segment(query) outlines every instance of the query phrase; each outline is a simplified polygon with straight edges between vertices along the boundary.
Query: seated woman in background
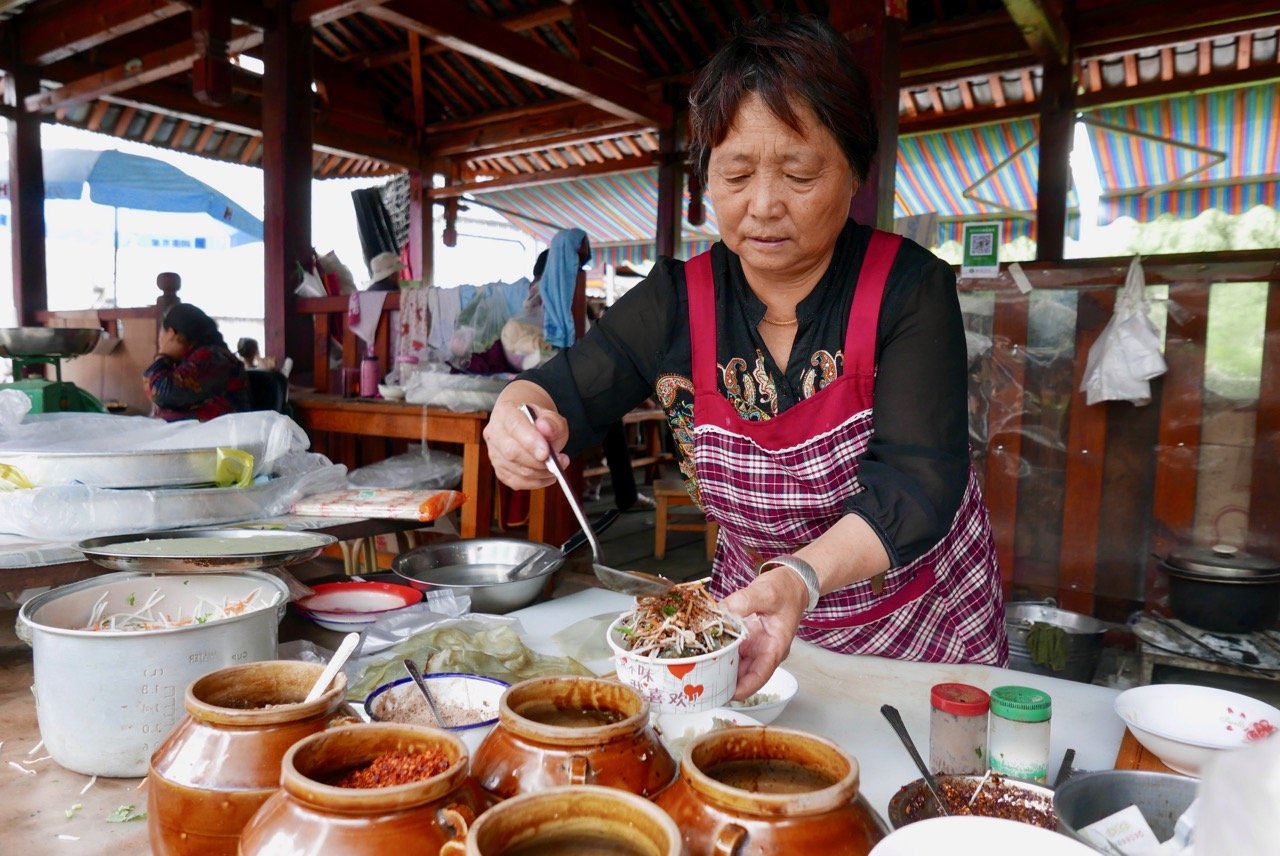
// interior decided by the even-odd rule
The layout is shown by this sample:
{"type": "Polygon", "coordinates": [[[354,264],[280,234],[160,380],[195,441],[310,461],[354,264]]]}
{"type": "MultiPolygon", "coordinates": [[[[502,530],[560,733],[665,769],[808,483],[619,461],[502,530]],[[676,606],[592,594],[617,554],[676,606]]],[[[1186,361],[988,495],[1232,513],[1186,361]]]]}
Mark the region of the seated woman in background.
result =
{"type": "Polygon", "coordinates": [[[144,380],[156,417],[169,421],[197,419],[203,422],[228,413],[248,410],[250,405],[244,364],[227,346],[214,320],[197,307],[184,303],[171,307],[163,317],[156,359],[144,372],[144,380]]]}

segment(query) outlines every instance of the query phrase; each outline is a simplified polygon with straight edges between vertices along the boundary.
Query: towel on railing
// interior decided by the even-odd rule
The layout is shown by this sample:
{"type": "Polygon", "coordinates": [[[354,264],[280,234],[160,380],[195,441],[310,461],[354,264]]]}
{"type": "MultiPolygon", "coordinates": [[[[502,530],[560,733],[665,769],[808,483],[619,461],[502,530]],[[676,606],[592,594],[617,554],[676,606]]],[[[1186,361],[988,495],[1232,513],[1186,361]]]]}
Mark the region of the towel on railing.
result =
{"type": "Polygon", "coordinates": [[[586,260],[579,255],[580,248],[588,238],[582,229],[572,228],[561,231],[554,236],[549,250],[547,264],[540,285],[544,309],[544,332],[547,343],[555,348],[567,348],[574,343],[576,336],[572,305],[578,272],[590,257],[590,250],[588,245],[586,260]]]}

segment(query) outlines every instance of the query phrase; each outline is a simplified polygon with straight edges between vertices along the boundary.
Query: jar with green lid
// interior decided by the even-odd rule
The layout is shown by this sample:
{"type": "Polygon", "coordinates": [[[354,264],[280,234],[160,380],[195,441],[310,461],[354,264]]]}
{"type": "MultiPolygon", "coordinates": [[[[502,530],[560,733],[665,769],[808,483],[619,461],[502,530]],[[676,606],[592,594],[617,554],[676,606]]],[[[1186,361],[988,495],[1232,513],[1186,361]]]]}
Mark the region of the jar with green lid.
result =
{"type": "Polygon", "coordinates": [[[1051,698],[1047,693],[1030,687],[1014,686],[1002,686],[991,690],[988,747],[990,769],[994,772],[1025,781],[1046,783],[1050,750],[1051,698]]]}

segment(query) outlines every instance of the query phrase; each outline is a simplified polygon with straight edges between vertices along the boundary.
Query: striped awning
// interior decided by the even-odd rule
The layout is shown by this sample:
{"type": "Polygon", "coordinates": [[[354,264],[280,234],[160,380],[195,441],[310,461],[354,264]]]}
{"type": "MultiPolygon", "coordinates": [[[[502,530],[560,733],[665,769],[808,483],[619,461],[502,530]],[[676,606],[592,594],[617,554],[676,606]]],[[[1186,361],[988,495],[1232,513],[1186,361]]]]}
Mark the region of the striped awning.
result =
{"type": "MultiPolygon", "coordinates": [[[[654,241],[657,230],[657,172],[655,168],[531,186],[473,193],[477,202],[491,206],[513,224],[547,244],[559,230],[575,227],[583,229],[591,240],[596,265],[603,259],[616,266],[626,261],[638,262],[655,259],[654,241]]],[[[685,219],[682,228],[685,252],[699,252],[696,247],[709,244],[719,236],[713,213],[708,205],[706,223],[696,228],[685,219]]],[[[686,186],[683,210],[688,211],[688,194],[686,186]]]]}
{"type": "MultiPolygon", "coordinates": [[[[1102,224],[1126,215],[1145,223],[1166,212],[1186,217],[1213,208],[1237,215],[1259,204],[1277,206],[1280,195],[1280,96],[1275,85],[1260,85],[1091,111],[1083,117],[1099,169],[1103,193],[1102,224]]],[[[902,137],[898,143],[895,197],[895,217],[937,212],[942,240],[957,240],[964,221],[997,220],[1004,224],[1004,240],[1034,235],[1038,162],[1038,121],[1030,119],[902,137]]],[[[477,201],[497,207],[510,222],[547,243],[559,229],[577,225],[589,234],[599,262],[618,264],[654,259],[657,199],[657,169],[651,169],[478,194],[477,201]]],[[[718,233],[713,210],[708,202],[706,224],[696,228],[684,221],[682,258],[705,249],[718,233]]],[[[1078,222],[1074,190],[1068,197],[1068,228],[1074,232],[1078,222]]]]}
{"type": "Polygon", "coordinates": [[[1235,214],[1260,204],[1275,206],[1280,185],[1280,97],[1272,84],[1184,96],[1094,111],[1088,115],[1089,131],[1104,188],[1104,222],[1126,215],[1144,223],[1166,212],[1187,217],[1212,208],[1235,214]]]}

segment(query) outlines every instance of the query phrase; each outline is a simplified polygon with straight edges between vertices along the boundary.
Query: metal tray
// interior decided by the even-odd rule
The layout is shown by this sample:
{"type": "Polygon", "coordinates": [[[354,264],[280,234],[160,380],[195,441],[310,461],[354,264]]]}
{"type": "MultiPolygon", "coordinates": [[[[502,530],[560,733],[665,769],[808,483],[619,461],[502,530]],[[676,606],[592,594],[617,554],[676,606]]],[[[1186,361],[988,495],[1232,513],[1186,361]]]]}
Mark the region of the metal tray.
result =
{"type": "Polygon", "coordinates": [[[194,449],[74,452],[0,451],[0,462],[18,468],[36,486],[78,483],[93,487],[121,489],[208,485],[214,483],[217,463],[217,447],[193,448],[194,449]]]}
{"type": "Polygon", "coordinates": [[[319,533],[253,529],[189,529],[116,535],[85,540],[75,545],[89,559],[104,567],[116,570],[156,573],[207,573],[250,570],[288,565],[315,557],[325,547],[338,541],[335,537],[319,533]],[[191,543],[184,548],[181,541],[208,538],[225,540],[225,548],[211,554],[202,550],[193,553],[191,543]],[[121,549],[117,546],[139,541],[173,542],[172,547],[158,544],[155,551],[142,554],[128,548],[121,549]],[[243,541],[245,546],[238,548],[235,541],[243,541]]]}
{"type": "Polygon", "coordinates": [[[105,332],[98,328],[62,328],[20,327],[16,328],[0,328],[0,357],[19,357],[58,356],[71,357],[87,354],[95,348],[105,332]]]}

